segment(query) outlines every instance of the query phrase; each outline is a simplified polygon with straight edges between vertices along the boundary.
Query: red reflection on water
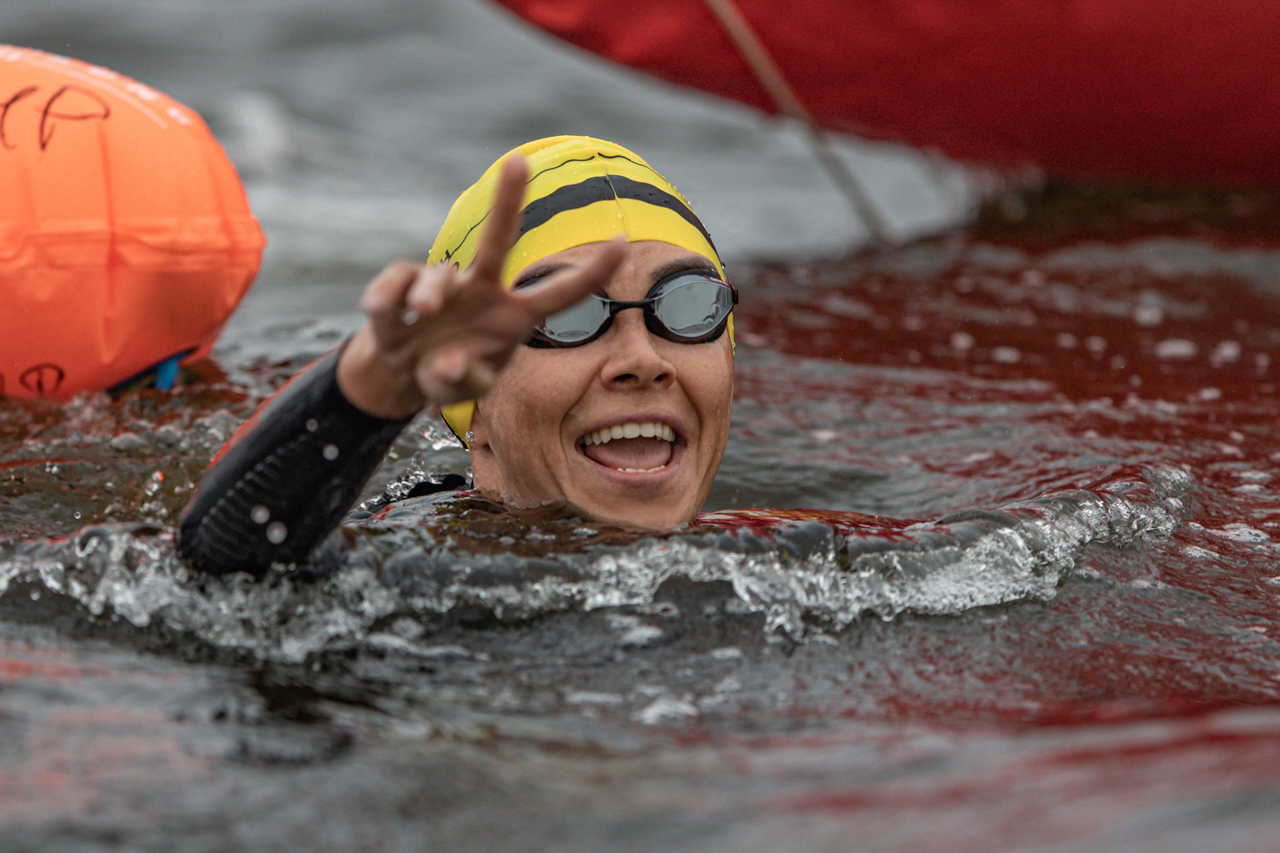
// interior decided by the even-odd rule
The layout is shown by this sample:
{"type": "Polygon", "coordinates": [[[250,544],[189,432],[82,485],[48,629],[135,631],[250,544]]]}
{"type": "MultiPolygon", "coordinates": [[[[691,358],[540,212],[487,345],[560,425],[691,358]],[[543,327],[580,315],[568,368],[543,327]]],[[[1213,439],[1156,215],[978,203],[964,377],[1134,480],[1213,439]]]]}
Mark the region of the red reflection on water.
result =
{"type": "MultiPolygon", "coordinates": [[[[841,401],[852,407],[872,407],[898,438],[919,434],[925,449],[910,464],[960,480],[988,478],[1007,491],[999,500],[1027,499],[1062,488],[1106,489],[1107,472],[1122,477],[1152,461],[1184,467],[1195,478],[1184,524],[1166,541],[1146,543],[1138,554],[1091,548],[1069,584],[1050,603],[939,621],[934,631],[866,624],[844,698],[811,708],[798,700],[794,716],[927,721],[944,729],[976,723],[1042,727],[1113,725],[1149,718],[1196,718],[1226,707],[1275,705],[1280,699],[1275,663],[1280,626],[1280,377],[1280,206],[1264,198],[1235,233],[1228,213],[1201,227],[1152,201],[1138,225],[1093,221],[1088,232],[980,232],[841,261],[760,269],[745,282],[737,322],[741,344],[812,359],[891,369],[858,373],[858,382],[781,386],[767,369],[741,377],[738,392],[767,411],[800,411],[841,401]],[[939,421],[930,420],[927,399],[940,403],[952,435],[990,435],[981,428],[1009,408],[1040,428],[1033,446],[1013,441],[950,446],[926,440],[939,421]],[[909,377],[931,371],[932,382],[913,391],[909,377]]],[[[1208,741],[1228,773],[1237,750],[1261,767],[1276,757],[1275,733],[1208,741]]],[[[893,462],[874,458],[876,436],[868,432],[867,466],[893,477],[893,462]]],[[[828,447],[833,459],[856,453],[836,442],[828,447]]],[[[1120,764],[1140,758],[1120,750],[1120,764]]],[[[1171,745],[1174,754],[1199,747],[1171,745]]]]}
{"type": "Polygon", "coordinates": [[[867,515],[861,513],[806,509],[782,509],[756,508],[718,511],[699,515],[696,521],[697,526],[729,530],[746,529],[758,534],[765,534],[785,528],[797,523],[813,522],[828,526],[847,536],[864,534],[891,541],[905,538],[901,533],[914,523],[910,521],[867,515]]]}
{"type": "MultiPolygon", "coordinates": [[[[840,785],[828,780],[811,792],[763,804],[769,810],[837,820],[850,841],[890,840],[887,850],[985,850],[1054,844],[1089,838],[1097,849],[1109,849],[1108,842],[1124,849],[1158,849],[1159,840],[1172,841],[1190,827],[1169,823],[1170,809],[1181,801],[1196,809],[1210,808],[1217,802],[1250,801],[1272,786],[1280,758],[1280,733],[1273,721],[1237,730],[1229,719],[1143,727],[1127,726],[1089,732],[1087,745],[1045,743],[1021,750],[991,751],[982,734],[946,737],[936,743],[933,755],[917,755],[920,746],[895,743],[891,738],[876,744],[883,767],[862,785],[840,785]],[[1147,842],[1134,848],[1124,843],[1147,842]]],[[[1213,849],[1272,849],[1252,846],[1268,836],[1239,825],[1239,834],[1218,837],[1252,845],[1213,849]]],[[[767,753],[750,763],[761,766],[769,760],[767,753]]],[[[1189,825],[1209,820],[1203,813],[1189,825]]]]}
{"type": "Polygon", "coordinates": [[[0,684],[13,682],[27,679],[69,681],[88,676],[101,676],[107,674],[107,671],[99,668],[87,668],[60,664],[40,663],[13,657],[0,656],[0,684]]]}
{"type": "Polygon", "coordinates": [[[745,341],[795,355],[854,363],[939,369],[998,380],[1037,380],[1050,383],[1055,392],[1072,401],[1137,398],[1182,403],[1256,401],[1275,392],[1272,356],[1280,339],[1280,304],[1238,279],[1221,274],[1176,278],[1161,277],[1144,268],[1037,271],[1034,256],[1011,270],[977,266],[961,251],[957,259],[926,278],[896,274],[882,257],[877,264],[856,261],[822,270],[822,278],[846,280],[796,289],[787,269],[764,269],[753,282],[755,299],[744,299],[737,320],[745,341]]]}

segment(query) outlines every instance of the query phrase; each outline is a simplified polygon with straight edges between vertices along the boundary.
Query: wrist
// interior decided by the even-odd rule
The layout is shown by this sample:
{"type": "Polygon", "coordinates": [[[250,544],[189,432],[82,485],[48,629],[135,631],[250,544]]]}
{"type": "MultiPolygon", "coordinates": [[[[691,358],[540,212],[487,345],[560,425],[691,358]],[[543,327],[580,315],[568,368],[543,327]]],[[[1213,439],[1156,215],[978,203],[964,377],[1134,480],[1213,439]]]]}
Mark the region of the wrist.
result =
{"type": "Polygon", "coordinates": [[[411,373],[393,368],[384,360],[370,327],[366,324],[348,340],[339,357],[336,373],[338,387],[343,396],[354,406],[369,415],[387,419],[400,419],[410,417],[422,409],[428,401],[418,387],[411,373]]]}

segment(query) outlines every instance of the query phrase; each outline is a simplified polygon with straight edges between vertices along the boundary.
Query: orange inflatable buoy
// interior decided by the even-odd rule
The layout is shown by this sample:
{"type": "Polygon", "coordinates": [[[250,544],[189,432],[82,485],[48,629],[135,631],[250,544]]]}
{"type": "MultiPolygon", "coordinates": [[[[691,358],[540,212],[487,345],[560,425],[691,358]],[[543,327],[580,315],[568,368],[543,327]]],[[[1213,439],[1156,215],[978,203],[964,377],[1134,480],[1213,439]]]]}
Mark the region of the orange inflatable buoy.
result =
{"type": "Polygon", "coordinates": [[[67,397],[82,391],[107,389],[153,369],[161,386],[176,372],[177,359],[205,355],[258,271],[265,241],[236,172],[203,120],[189,108],[142,84],[104,68],[35,50],[0,45],[0,395],[67,397]]]}

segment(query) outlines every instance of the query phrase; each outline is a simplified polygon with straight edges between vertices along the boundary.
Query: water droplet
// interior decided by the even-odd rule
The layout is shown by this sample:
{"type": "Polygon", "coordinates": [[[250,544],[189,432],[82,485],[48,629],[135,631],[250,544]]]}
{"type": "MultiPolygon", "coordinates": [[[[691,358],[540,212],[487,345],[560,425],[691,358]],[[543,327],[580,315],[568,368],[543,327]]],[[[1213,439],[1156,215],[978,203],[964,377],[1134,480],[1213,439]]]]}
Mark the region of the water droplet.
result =
{"type": "Polygon", "coordinates": [[[77,511],[77,512],[74,513],[74,518],[76,519],[80,519],[81,517],[81,513],[77,511]]]}
{"type": "Polygon", "coordinates": [[[1153,326],[1161,324],[1164,319],[1164,309],[1157,305],[1139,305],[1134,308],[1133,314],[1133,318],[1136,323],[1141,326],[1153,326]]]}
{"type": "Polygon", "coordinates": [[[1158,342],[1153,349],[1157,358],[1164,359],[1187,359],[1195,357],[1200,349],[1195,342],[1186,339],[1170,338],[1158,342]]]}
{"type": "Polygon", "coordinates": [[[1019,350],[1013,347],[1005,346],[999,346],[992,350],[991,356],[994,361],[1005,364],[1015,364],[1019,362],[1021,358],[1021,354],[1019,350]]]}
{"type": "Polygon", "coordinates": [[[306,429],[310,432],[317,432],[319,424],[316,419],[312,418],[307,420],[305,425],[306,429]]]}
{"type": "Polygon", "coordinates": [[[263,505],[256,505],[251,511],[250,516],[252,521],[258,524],[265,524],[270,518],[270,509],[263,505]]]}
{"type": "Polygon", "coordinates": [[[1220,343],[1216,346],[1210,356],[1211,363],[1215,366],[1220,366],[1225,363],[1238,361],[1242,353],[1242,349],[1239,343],[1231,340],[1227,340],[1220,343]]]}
{"type": "Polygon", "coordinates": [[[322,452],[325,459],[329,461],[332,461],[338,458],[339,454],[339,450],[336,445],[329,444],[324,447],[322,452]]]}
{"type": "Polygon", "coordinates": [[[671,696],[664,696],[655,700],[644,709],[633,716],[635,720],[647,725],[652,725],[679,720],[697,715],[697,708],[683,699],[671,696]]]}
{"type": "Polygon", "coordinates": [[[266,536],[269,542],[273,544],[281,544],[287,537],[288,533],[286,525],[278,521],[270,523],[266,530],[266,536]]]}

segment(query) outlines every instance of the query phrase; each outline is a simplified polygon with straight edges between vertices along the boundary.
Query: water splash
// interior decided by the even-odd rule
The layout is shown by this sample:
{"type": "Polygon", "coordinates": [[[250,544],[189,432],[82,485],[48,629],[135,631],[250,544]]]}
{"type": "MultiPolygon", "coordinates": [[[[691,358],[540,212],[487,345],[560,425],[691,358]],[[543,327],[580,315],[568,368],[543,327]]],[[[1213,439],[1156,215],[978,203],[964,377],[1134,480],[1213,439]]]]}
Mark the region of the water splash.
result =
{"type": "Polygon", "coordinates": [[[528,519],[492,514],[490,527],[462,525],[476,517],[474,508],[451,509],[414,526],[378,525],[339,531],[305,567],[281,567],[260,584],[238,575],[225,580],[194,576],[175,553],[169,529],[142,525],[86,526],[64,541],[0,540],[0,592],[6,601],[47,591],[73,605],[86,626],[122,619],[139,629],[182,633],[217,648],[286,662],[395,636],[397,645],[412,650],[423,643],[421,626],[464,609],[479,609],[502,621],[522,620],[557,612],[652,604],[662,584],[679,577],[696,584],[728,584],[736,612],[763,615],[765,630],[801,640],[815,631],[838,630],[869,613],[887,620],[901,613],[952,614],[987,605],[1050,599],[1090,545],[1133,548],[1149,537],[1166,537],[1182,522],[1194,481],[1181,467],[1160,466],[1127,470],[1085,489],[1059,492],[992,510],[967,511],[932,522],[911,523],[834,513],[803,514],[719,513],[695,530],[664,536],[602,530],[565,518],[528,519]]]}

